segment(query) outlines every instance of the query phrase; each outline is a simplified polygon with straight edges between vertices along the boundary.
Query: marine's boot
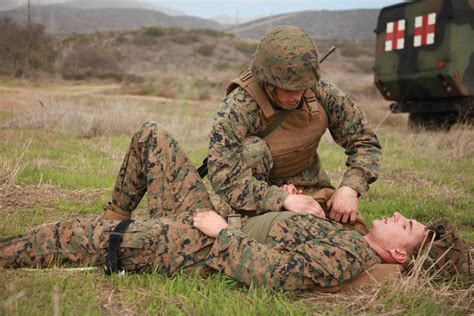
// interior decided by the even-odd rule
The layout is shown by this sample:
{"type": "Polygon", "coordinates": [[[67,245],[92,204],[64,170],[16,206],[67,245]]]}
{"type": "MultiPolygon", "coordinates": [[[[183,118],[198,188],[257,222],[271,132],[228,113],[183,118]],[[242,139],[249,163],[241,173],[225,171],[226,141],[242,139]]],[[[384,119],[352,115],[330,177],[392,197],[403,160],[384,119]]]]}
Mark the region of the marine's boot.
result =
{"type": "Polygon", "coordinates": [[[122,221],[126,219],[130,219],[131,217],[131,213],[121,209],[115,205],[111,202],[107,202],[109,203],[104,207],[104,212],[102,216],[102,219],[111,220],[117,220],[122,221]]]}

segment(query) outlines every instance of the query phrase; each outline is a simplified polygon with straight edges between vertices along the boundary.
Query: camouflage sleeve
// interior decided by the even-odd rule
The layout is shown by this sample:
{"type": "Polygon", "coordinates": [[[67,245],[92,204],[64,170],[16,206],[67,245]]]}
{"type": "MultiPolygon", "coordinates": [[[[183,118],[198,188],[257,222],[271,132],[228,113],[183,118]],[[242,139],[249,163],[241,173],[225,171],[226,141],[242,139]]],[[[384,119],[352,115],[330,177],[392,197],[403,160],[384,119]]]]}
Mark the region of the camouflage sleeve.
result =
{"type": "Polygon", "coordinates": [[[328,116],[328,127],[334,141],[345,149],[345,153],[348,157],[346,161],[347,170],[344,175],[340,186],[348,186],[356,190],[361,195],[367,192],[370,183],[374,182],[378,177],[377,172],[379,168],[379,160],[382,153],[381,147],[376,135],[368,126],[367,119],[365,115],[353,101],[349,97],[333,84],[325,80],[320,79],[316,87],[316,94],[321,104],[325,109],[328,116]]]}
{"type": "Polygon", "coordinates": [[[214,191],[226,201],[233,209],[247,211],[254,211],[259,214],[271,211],[280,211],[287,194],[284,190],[276,186],[271,186],[264,181],[259,181],[253,176],[251,168],[244,163],[242,155],[242,143],[246,136],[254,135],[260,130],[261,124],[258,106],[243,89],[237,88],[225,99],[215,117],[210,137],[208,160],[209,179],[214,191]]]}
{"type": "Polygon", "coordinates": [[[309,241],[295,246],[288,252],[281,251],[259,243],[244,234],[241,230],[234,228],[227,228],[220,232],[209,254],[206,262],[207,266],[223,273],[242,283],[249,285],[264,286],[289,290],[297,290],[311,289],[317,287],[329,287],[341,284],[361,273],[366,267],[365,261],[352,253],[344,251],[338,256],[339,247],[335,250],[326,244],[322,245],[309,241]]]}

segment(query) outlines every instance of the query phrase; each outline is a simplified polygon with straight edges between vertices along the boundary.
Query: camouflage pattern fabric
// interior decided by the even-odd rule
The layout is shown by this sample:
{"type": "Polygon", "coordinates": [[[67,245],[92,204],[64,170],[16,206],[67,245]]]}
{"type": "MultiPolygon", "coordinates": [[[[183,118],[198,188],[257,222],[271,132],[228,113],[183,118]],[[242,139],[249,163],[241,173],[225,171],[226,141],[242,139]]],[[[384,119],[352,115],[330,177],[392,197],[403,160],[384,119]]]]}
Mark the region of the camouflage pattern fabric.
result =
{"type": "MultiPolygon", "coordinates": [[[[256,173],[253,164],[257,156],[264,160],[260,165],[272,166],[271,155],[262,145],[254,146],[252,150],[247,149],[249,141],[245,138],[252,137],[255,144],[255,137],[263,128],[263,115],[256,103],[246,91],[237,86],[223,101],[220,108],[215,117],[210,137],[208,160],[209,179],[215,192],[234,209],[260,214],[270,211],[280,211],[287,194],[279,185],[286,183],[291,183],[301,188],[306,192],[310,190],[315,191],[325,188],[332,188],[328,177],[322,167],[318,156],[312,165],[298,175],[287,179],[269,179],[269,174],[264,175],[256,173]],[[252,157],[247,157],[250,151],[252,157]],[[258,154],[255,149],[260,150],[258,154]]],[[[365,116],[358,106],[338,88],[328,81],[320,79],[314,88],[318,100],[323,107],[328,117],[328,128],[335,142],[344,148],[347,156],[346,164],[348,168],[344,175],[340,186],[348,186],[356,190],[359,194],[363,195],[367,192],[369,185],[377,179],[377,171],[379,167],[379,159],[382,152],[377,137],[369,127],[365,116]]]]}
{"type": "Polygon", "coordinates": [[[315,44],[307,33],[302,29],[295,26],[281,26],[273,29],[263,36],[256,51],[254,59],[251,66],[252,75],[256,77],[258,81],[264,84],[269,84],[283,89],[297,91],[303,91],[313,86],[320,79],[318,55],[315,44]]]}
{"type": "MultiPolygon", "coordinates": [[[[120,221],[105,220],[96,216],[82,216],[63,221],[40,226],[15,239],[0,243],[0,265],[7,268],[34,267],[44,268],[54,263],[69,263],[77,266],[90,265],[94,266],[103,264],[107,255],[109,234],[120,221]]],[[[124,234],[119,253],[121,265],[126,271],[147,272],[153,272],[158,271],[170,275],[180,270],[185,270],[189,267],[195,267],[202,266],[214,241],[197,230],[192,228],[192,212],[188,211],[175,216],[164,218],[132,222],[124,234]]]]}
{"type": "MultiPolygon", "coordinates": [[[[361,234],[345,228],[339,224],[315,218],[311,215],[298,214],[273,226],[264,244],[260,244],[237,228],[223,229],[215,241],[191,226],[194,211],[185,211],[175,216],[131,223],[124,235],[120,250],[121,265],[127,271],[150,272],[159,272],[170,275],[176,272],[199,268],[203,272],[209,269],[222,272],[243,284],[288,289],[308,289],[320,287],[328,287],[340,284],[355,277],[374,264],[381,263],[381,259],[370,247],[361,234]]],[[[108,233],[117,225],[118,221],[105,220],[94,216],[83,216],[40,226],[14,239],[0,242],[0,266],[7,268],[32,267],[46,267],[52,263],[68,262],[74,265],[102,265],[107,255],[108,233]]]]}
{"type": "Polygon", "coordinates": [[[118,175],[112,196],[112,205],[126,212],[132,212],[136,208],[146,192],[148,192],[148,209],[152,218],[162,217],[171,214],[176,214],[186,210],[193,210],[197,208],[211,208],[212,206],[204,185],[201,180],[194,166],[173,137],[159,124],[155,122],[146,122],[132,138],[130,146],[118,175]]]}

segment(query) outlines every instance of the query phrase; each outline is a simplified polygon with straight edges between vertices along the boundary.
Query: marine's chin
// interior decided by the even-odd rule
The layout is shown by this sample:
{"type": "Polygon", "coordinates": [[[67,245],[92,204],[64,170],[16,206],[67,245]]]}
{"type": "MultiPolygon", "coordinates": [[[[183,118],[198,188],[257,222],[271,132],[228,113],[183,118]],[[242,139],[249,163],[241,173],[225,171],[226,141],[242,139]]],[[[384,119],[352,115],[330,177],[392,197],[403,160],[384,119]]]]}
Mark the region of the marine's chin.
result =
{"type": "Polygon", "coordinates": [[[372,221],[372,226],[374,227],[381,226],[385,224],[384,221],[385,220],[382,220],[376,219],[372,221]]]}

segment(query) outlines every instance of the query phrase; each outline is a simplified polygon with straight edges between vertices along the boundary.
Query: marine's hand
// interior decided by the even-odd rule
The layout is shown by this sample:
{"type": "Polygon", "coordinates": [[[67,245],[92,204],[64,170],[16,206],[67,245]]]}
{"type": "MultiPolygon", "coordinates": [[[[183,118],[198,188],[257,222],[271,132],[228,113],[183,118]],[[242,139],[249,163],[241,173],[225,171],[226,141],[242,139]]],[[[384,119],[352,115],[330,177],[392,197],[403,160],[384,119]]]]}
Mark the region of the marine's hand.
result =
{"type": "Polygon", "coordinates": [[[225,219],[213,211],[205,211],[196,214],[193,219],[193,226],[200,230],[201,232],[210,237],[215,238],[217,237],[221,230],[229,226],[225,219]]]}
{"type": "Polygon", "coordinates": [[[289,194],[286,198],[282,206],[288,211],[304,213],[308,213],[321,218],[325,218],[325,214],[323,210],[317,201],[316,201],[310,196],[299,194],[289,194]]]}
{"type": "Polygon", "coordinates": [[[328,201],[328,209],[330,210],[329,217],[335,221],[344,223],[348,222],[353,223],[355,222],[358,214],[358,192],[351,188],[346,186],[342,186],[336,190],[336,191],[328,201]]]}
{"type": "Polygon", "coordinates": [[[298,189],[292,184],[285,184],[281,187],[289,194],[303,194],[303,190],[298,189]]]}

